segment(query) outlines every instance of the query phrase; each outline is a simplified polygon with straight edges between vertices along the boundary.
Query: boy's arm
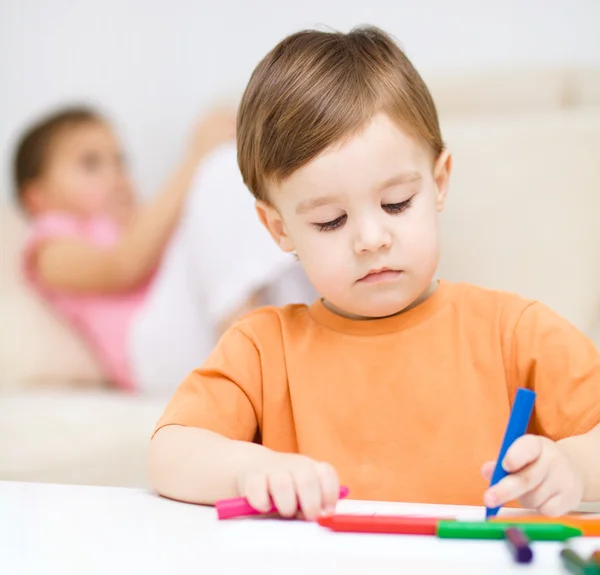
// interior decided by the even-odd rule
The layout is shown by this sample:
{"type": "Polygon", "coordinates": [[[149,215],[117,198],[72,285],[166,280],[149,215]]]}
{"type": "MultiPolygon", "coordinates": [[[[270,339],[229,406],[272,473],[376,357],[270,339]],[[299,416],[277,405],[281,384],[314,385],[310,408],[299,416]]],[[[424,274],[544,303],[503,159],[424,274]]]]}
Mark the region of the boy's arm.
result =
{"type": "MultiPolygon", "coordinates": [[[[530,434],[516,440],[509,449],[502,463],[509,475],[484,493],[484,502],[489,507],[496,507],[518,498],[523,506],[550,515],[561,515],[577,508],[582,501],[600,501],[600,353],[593,343],[571,324],[540,303],[529,304],[521,313],[510,337],[511,359],[510,381],[513,387],[523,386],[534,390],[537,394],[530,434]]],[[[491,480],[495,462],[488,462],[481,469],[486,480],[491,480]]]]}
{"type": "Polygon", "coordinates": [[[125,230],[122,240],[114,248],[105,249],[72,239],[56,239],[43,243],[38,249],[33,264],[40,280],[47,288],[83,292],[116,292],[130,289],[145,280],[157,265],[178,221],[190,184],[199,162],[218,145],[234,138],[234,115],[216,111],[199,125],[192,147],[160,193],[150,202],[139,209],[125,230]]]}
{"type": "Polygon", "coordinates": [[[302,455],[275,452],[254,443],[229,439],[207,430],[196,428],[170,425],[161,428],[155,435],[151,443],[149,458],[149,472],[151,484],[160,495],[184,502],[211,505],[222,499],[240,496],[246,497],[251,506],[263,513],[269,511],[273,503],[280,514],[286,517],[293,517],[300,511],[305,519],[314,520],[323,512],[332,513],[339,496],[339,480],[335,471],[330,465],[312,460],[302,455]]]}
{"type": "Polygon", "coordinates": [[[260,467],[261,461],[267,461],[272,452],[263,446],[251,442],[231,440],[216,433],[204,429],[174,425],[169,425],[159,429],[151,442],[149,456],[149,475],[151,483],[159,494],[174,499],[193,503],[213,504],[220,499],[235,497],[239,495],[237,480],[241,473],[251,465],[260,467]]]}
{"type": "Polygon", "coordinates": [[[592,341],[568,321],[540,303],[532,303],[522,311],[511,335],[511,366],[509,378],[512,383],[511,397],[516,393],[516,387],[527,387],[537,392],[530,432],[557,441],[586,434],[600,423],[600,353],[592,341]]]}
{"type": "Polygon", "coordinates": [[[585,502],[600,502],[600,424],[591,430],[583,435],[575,436],[558,441],[558,444],[567,455],[574,467],[578,469],[582,475],[584,488],[582,500],[585,502]]]}
{"type": "Polygon", "coordinates": [[[528,385],[537,392],[532,433],[554,440],[561,453],[565,454],[572,470],[582,481],[582,501],[600,501],[600,353],[592,341],[569,322],[542,304],[534,303],[523,312],[514,333],[513,350],[516,372],[522,385],[528,385]]]}
{"type": "MultiPolygon", "coordinates": [[[[268,314],[258,314],[240,321],[251,327],[249,331],[263,334],[262,346],[234,326],[225,333],[203,367],[190,374],[178,388],[157,425],[157,430],[151,441],[149,456],[149,473],[152,486],[160,495],[187,502],[213,504],[220,499],[243,495],[256,510],[267,512],[273,503],[281,515],[291,518],[300,509],[306,519],[315,519],[322,510],[332,510],[339,497],[339,478],[331,465],[313,460],[301,454],[280,452],[252,443],[262,419],[262,364],[259,349],[278,349],[277,340],[281,333],[281,326],[277,318],[268,314]]],[[[265,358],[273,372],[277,360],[270,356],[265,358]]]]}
{"type": "MultiPolygon", "coordinates": [[[[255,343],[239,327],[232,327],[222,336],[202,367],[191,372],[178,387],[157,424],[150,443],[149,460],[149,473],[152,485],[160,494],[182,501],[210,504],[218,499],[235,496],[238,492],[236,481],[240,471],[251,461],[260,461],[273,452],[251,441],[256,435],[262,415],[262,367],[261,356],[255,343]]],[[[271,331],[270,325],[257,324],[255,319],[248,318],[243,322],[262,332],[271,331]]]]}

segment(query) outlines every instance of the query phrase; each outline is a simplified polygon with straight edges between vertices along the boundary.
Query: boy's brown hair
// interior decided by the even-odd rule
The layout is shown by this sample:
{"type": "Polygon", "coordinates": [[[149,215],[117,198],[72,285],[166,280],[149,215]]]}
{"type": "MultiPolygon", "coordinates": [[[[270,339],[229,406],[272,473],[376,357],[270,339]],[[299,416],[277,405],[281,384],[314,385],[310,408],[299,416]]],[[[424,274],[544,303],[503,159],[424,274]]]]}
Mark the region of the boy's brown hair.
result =
{"type": "Polygon", "coordinates": [[[436,158],[444,148],[435,105],[424,82],[407,57],[389,35],[374,27],[361,27],[348,33],[313,31],[301,31],[285,38],[258,64],[251,77],[240,104],[237,125],[238,161],[244,181],[256,198],[268,201],[265,185],[268,181],[280,182],[313,159],[330,146],[356,133],[378,112],[385,113],[412,136],[428,145],[436,158]]]}
{"type": "Polygon", "coordinates": [[[73,106],[60,109],[36,122],[26,130],[17,143],[13,166],[13,175],[17,200],[20,204],[26,184],[42,175],[47,163],[51,147],[57,136],[66,129],[90,123],[101,123],[105,121],[100,114],[90,108],[82,106],[73,106]]]}

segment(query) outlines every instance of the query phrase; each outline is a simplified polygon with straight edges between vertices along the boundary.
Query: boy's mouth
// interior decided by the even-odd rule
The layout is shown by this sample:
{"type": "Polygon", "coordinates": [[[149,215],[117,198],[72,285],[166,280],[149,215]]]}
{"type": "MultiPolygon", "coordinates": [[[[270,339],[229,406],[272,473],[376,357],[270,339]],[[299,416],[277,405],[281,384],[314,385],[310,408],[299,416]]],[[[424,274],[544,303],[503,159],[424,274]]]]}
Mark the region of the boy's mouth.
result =
{"type": "Polygon", "coordinates": [[[374,269],[370,271],[364,276],[357,281],[360,283],[374,283],[394,281],[394,280],[398,279],[403,272],[400,270],[396,270],[385,267],[382,268],[374,269]]]}

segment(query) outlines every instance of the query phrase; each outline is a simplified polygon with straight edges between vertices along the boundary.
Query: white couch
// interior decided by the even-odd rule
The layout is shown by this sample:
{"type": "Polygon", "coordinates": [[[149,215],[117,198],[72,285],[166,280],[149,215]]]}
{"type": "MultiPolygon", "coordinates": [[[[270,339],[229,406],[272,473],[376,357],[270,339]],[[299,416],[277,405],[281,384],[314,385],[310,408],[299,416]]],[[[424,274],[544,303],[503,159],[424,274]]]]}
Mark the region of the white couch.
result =
{"type": "MultiPolygon", "coordinates": [[[[426,78],[438,103],[445,139],[454,153],[454,168],[448,207],[443,217],[443,253],[440,275],[451,280],[463,280],[490,287],[512,290],[547,303],[592,337],[600,341],[600,153],[600,71],[573,70],[525,71],[468,77],[426,78]]],[[[97,365],[82,343],[21,283],[17,270],[18,250],[25,228],[13,207],[0,208],[0,280],[0,479],[31,480],[112,485],[146,485],[145,458],[149,435],[167,400],[145,398],[114,392],[104,384],[97,365]]]]}
{"type": "Polygon", "coordinates": [[[166,398],[141,397],[117,391],[108,386],[94,357],[70,329],[23,283],[19,268],[19,249],[25,237],[26,225],[18,211],[13,206],[3,205],[0,209],[0,377],[0,480],[16,480],[124,486],[144,486],[146,482],[146,452],[151,432],[166,403],[166,398]]]}

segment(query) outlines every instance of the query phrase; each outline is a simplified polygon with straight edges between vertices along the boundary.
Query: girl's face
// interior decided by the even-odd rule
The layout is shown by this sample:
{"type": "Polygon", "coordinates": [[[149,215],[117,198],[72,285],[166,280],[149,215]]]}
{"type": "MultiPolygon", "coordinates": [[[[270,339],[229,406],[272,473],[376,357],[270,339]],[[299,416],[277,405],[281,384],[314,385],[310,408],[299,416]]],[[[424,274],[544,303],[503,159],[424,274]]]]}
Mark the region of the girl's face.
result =
{"type": "Polygon", "coordinates": [[[86,217],[106,215],[122,223],[129,219],[134,205],[134,197],[133,188],[123,160],[123,155],[117,139],[108,125],[100,122],[88,122],[75,126],[65,128],[55,136],[48,154],[43,174],[27,187],[24,194],[25,207],[34,215],[47,211],[67,211],[86,217]]]}

